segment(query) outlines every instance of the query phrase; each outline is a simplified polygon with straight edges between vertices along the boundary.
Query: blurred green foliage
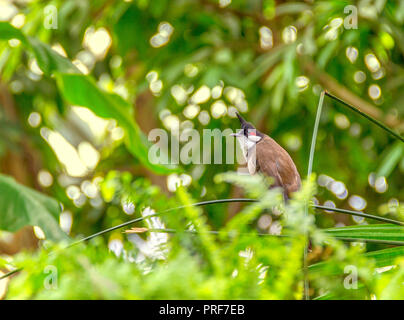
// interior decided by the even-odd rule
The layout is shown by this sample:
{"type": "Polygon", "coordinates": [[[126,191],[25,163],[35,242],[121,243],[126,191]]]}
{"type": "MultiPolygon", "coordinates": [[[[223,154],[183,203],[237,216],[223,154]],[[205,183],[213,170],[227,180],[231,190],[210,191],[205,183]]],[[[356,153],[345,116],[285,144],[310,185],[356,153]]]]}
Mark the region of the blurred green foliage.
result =
{"type": "Polygon", "coordinates": [[[291,153],[301,175],[305,175],[316,108],[320,92],[325,89],[373,116],[399,132],[403,132],[404,80],[404,1],[260,1],[256,0],[130,1],[10,1],[4,1],[0,17],[0,171],[16,179],[0,177],[1,228],[6,236],[24,224],[40,226],[48,240],[60,240],[52,231],[57,223],[73,238],[80,238],[151,212],[158,212],[197,201],[236,197],[246,194],[261,201],[244,207],[220,204],[199,208],[188,207],[144,222],[142,227],[175,229],[174,235],[159,232],[126,235],[119,229],[89,243],[62,250],[63,244],[50,245],[45,241],[38,253],[4,257],[3,265],[24,267],[24,271],[9,282],[8,298],[148,298],[301,299],[303,290],[303,253],[305,232],[309,231],[315,247],[309,257],[310,298],[402,298],[402,248],[387,241],[402,241],[402,226],[372,225],[372,221],[326,212],[304,213],[308,201],[314,201],[403,220],[403,145],[375,126],[326,97],[318,138],[313,172],[317,172],[317,182],[311,181],[285,208],[276,190],[267,191],[260,177],[246,177],[222,173],[236,169],[234,164],[164,166],[152,164],[148,159],[148,133],[152,128],[207,129],[238,128],[233,111],[239,110],[262,131],[269,134],[291,153]],[[343,283],[350,265],[357,266],[359,290],[348,290],[343,283]],[[57,289],[46,289],[46,266],[55,266],[58,274],[57,289]],[[347,5],[354,5],[358,14],[358,28],[347,28],[344,23],[351,12],[343,12],[347,5]],[[341,238],[376,240],[365,244],[342,244],[341,238]],[[257,236],[256,232],[274,234],[279,229],[285,237],[257,236]],[[225,114],[214,114],[217,103],[225,106],[225,114]],[[397,266],[382,273],[375,272],[375,267],[397,266]],[[59,213],[52,198],[63,204],[59,213]],[[202,91],[209,93],[199,100],[195,96],[202,91]],[[26,186],[47,194],[46,198],[26,186]]]}

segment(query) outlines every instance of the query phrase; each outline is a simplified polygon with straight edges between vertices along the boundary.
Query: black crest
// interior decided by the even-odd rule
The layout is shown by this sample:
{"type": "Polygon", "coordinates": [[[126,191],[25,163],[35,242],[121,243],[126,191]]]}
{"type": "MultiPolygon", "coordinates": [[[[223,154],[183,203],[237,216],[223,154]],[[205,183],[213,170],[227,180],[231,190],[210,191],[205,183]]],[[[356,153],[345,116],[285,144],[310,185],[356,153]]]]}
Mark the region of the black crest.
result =
{"type": "Polygon", "coordinates": [[[248,136],[248,131],[251,130],[255,130],[255,131],[258,136],[263,136],[252,124],[248,122],[247,122],[237,111],[236,114],[241,124],[241,128],[243,129],[243,132],[245,136],[248,136]]]}

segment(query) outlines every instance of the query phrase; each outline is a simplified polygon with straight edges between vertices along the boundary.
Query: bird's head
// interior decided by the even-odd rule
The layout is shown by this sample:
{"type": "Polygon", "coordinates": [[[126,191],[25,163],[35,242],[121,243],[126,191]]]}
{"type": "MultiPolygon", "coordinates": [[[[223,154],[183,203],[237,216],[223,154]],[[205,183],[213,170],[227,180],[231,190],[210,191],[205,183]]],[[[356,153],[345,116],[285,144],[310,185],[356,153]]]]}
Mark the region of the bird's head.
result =
{"type": "Polygon", "coordinates": [[[241,124],[241,130],[240,130],[236,133],[231,134],[231,135],[236,137],[239,141],[244,143],[245,144],[249,147],[256,144],[258,142],[263,138],[263,134],[256,129],[252,124],[246,121],[245,120],[239,113],[236,113],[237,116],[241,124]]]}

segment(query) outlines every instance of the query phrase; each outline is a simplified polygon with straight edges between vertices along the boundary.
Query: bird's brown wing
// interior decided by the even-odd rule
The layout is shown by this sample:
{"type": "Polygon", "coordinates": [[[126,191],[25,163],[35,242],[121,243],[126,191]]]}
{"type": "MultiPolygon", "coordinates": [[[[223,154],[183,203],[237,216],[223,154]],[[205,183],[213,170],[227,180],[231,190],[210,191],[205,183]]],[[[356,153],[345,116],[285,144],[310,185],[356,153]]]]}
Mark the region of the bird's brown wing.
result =
{"type": "Polygon", "coordinates": [[[283,188],[285,192],[285,195],[289,196],[291,192],[297,191],[300,187],[300,176],[294,163],[289,154],[278,144],[270,137],[265,136],[256,146],[257,171],[274,178],[275,180],[275,186],[279,186],[283,188]]]}

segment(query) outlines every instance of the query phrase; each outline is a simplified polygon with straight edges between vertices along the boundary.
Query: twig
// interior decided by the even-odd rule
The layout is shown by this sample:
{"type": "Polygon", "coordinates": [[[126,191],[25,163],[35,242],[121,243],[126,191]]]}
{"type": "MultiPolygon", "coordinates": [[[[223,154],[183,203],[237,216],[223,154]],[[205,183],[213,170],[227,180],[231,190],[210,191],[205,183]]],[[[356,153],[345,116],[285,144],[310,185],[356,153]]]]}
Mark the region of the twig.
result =
{"type": "Polygon", "coordinates": [[[22,270],[22,268],[19,268],[15,269],[7,273],[2,275],[1,277],[0,275],[0,280],[2,280],[22,270]]]}
{"type": "Polygon", "coordinates": [[[398,119],[389,117],[384,119],[382,111],[363,99],[352,92],[347,88],[339,83],[331,76],[325,73],[316,66],[314,62],[306,57],[301,58],[301,63],[305,70],[311,77],[315,77],[323,87],[326,90],[334,95],[342,97],[351,105],[357,106],[357,109],[370,116],[380,121],[384,121],[387,125],[394,128],[400,126],[402,123],[398,119]]]}
{"type": "MultiPolygon", "coordinates": [[[[63,249],[65,249],[107,233],[141,221],[169,212],[181,209],[192,206],[202,206],[206,205],[222,203],[239,202],[257,202],[257,199],[241,198],[236,198],[232,199],[224,199],[212,200],[200,202],[194,204],[172,208],[143,217],[141,217],[134,219],[113,227],[106,229],[74,242],[63,249]]],[[[324,206],[313,205],[314,208],[348,214],[356,216],[359,216],[381,221],[400,225],[404,225],[404,222],[394,220],[380,217],[360,212],[343,209],[326,207],[324,206]]],[[[22,268],[19,268],[0,276],[0,280],[4,279],[22,270],[22,268]]]]}
{"type": "Polygon", "coordinates": [[[404,142],[404,138],[389,128],[381,122],[369,115],[355,107],[351,105],[345,101],[335,96],[328,92],[325,92],[326,95],[335,100],[339,102],[353,111],[359,114],[365,118],[378,126],[402,142],[404,142]]]}
{"type": "Polygon", "coordinates": [[[383,240],[379,239],[366,239],[360,238],[342,237],[336,236],[334,235],[335,238],[342,241],[351,242],[360,242],[373,243],[390,245],[403,246],[404,246],[404,241],[383,240]]]}

